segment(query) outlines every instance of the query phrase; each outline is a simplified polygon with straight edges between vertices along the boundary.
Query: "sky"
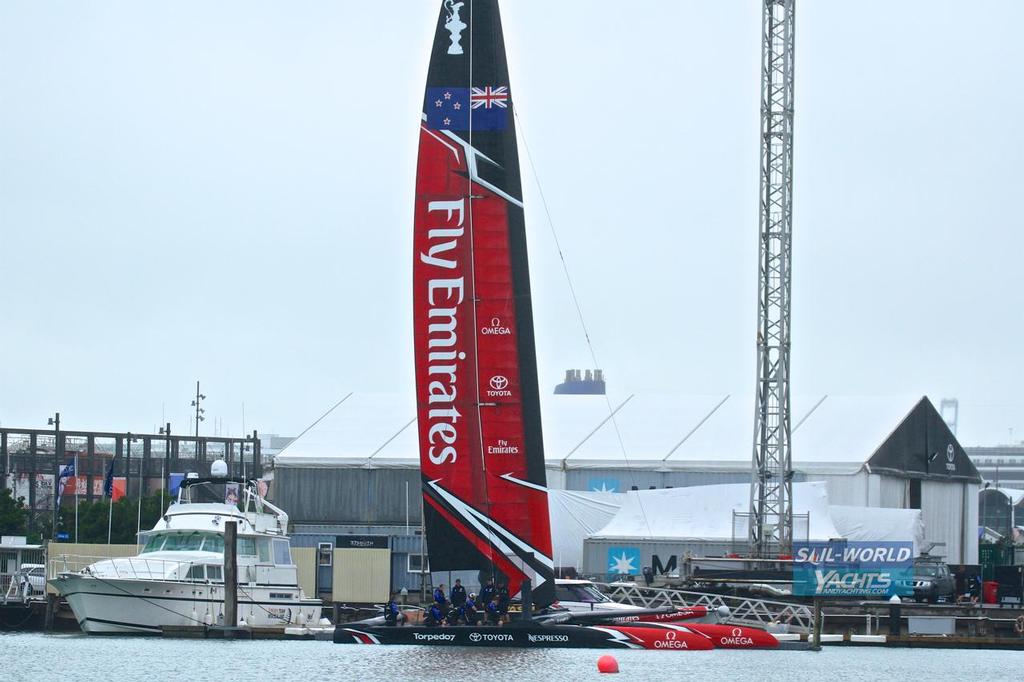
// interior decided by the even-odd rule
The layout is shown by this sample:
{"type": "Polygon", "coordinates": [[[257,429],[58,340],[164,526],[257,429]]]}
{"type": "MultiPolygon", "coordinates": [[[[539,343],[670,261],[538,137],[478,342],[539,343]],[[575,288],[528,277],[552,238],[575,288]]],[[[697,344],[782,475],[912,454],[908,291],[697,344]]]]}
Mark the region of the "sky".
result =
{"type": "MultiPolygon", "coordinates": [[[[439,0],[169,3],[3,0],[0,14],[0,425],[41,428],[56,410],[66,428],[150,432],[167,420],[176,434],[186,431],[196,379],[207,396],[203,433],[239,434],[249,432],[297,434],[348,392],[401,393],[413,388],[411,293],[413,193],[419,111],[439,0]]],[[[797,8],[794,189],[792,386],[795,395],[924,396],[959,399],[959,438],[965,446],[1024,440],[1024,282],[1022,217],[1024,5],[1016,0],[865,2],[800,1],[797,8]]],[[[517,106],[541,386],[550,391],[568,368],[593,366],[554,242],[557,234],[601,368],[615,392],[729,395],[748,402],[752,429],[756,351],[760,2],[668,0],[631,4],[606,0],[516,0],[502,5],[514,100],[517,106]]]]}

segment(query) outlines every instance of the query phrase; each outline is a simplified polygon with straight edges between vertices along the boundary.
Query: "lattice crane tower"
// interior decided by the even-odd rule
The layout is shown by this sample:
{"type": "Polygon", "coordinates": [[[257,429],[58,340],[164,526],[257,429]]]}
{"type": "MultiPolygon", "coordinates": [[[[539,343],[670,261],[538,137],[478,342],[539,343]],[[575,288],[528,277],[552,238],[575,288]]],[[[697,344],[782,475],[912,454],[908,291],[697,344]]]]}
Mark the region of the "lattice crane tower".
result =
{"type": "Polygon", "coordinates": [[[752,464],[749,529],[751,555],[760,558],[791,551],[793,530],[790,396],[790,347],[791,247],[794,73],[794,0],[763,0],[761,115],[760,232],[758,323],[757,401],[752,464]]]}

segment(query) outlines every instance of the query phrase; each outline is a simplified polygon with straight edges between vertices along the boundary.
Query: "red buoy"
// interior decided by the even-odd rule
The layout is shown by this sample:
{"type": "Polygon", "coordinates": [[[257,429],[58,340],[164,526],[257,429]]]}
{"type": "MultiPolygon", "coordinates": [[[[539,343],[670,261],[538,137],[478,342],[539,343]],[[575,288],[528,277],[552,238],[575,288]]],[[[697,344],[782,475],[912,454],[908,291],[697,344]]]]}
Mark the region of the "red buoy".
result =
{"type": "Polygon", "coordinates": [[[603,655],[598,660],[597,665],[599,673],[618,673],[619,669],[617,661],[613,655],[603,655]]]}

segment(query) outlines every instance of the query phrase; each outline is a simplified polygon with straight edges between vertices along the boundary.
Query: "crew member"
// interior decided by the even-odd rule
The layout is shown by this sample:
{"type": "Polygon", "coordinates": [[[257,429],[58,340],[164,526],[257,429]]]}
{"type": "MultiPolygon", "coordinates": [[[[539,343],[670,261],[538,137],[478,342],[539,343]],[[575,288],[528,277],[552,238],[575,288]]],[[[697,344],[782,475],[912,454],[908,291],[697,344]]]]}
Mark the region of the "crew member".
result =
{"type": "Polygon", "coordinates": [[[486,612],[487,622],[492,625],[498,625],[501,620],[501,613],[499,609],[498,600],[497,596],[491,598],[491,601],[486,606],[486,612]]]}
{"type": "Polygon", "coordinates": [[[386,606],[384,616],[386,626],[393,626],[397,625],[400,611],[398,603],[396,599],[397,593],[392,593],[391,599],[386,606]]]}
{"type": "Polygon", "coordinates": [[[443,624],[444,618],[444,612],[439,604],[435,601],[427,611],[424,618],[424,623],[429,626],[435,626],[443,624]]]}
{"type": "Polygon", "coordinates": [[[459,625],[460,623],[461,613],[460,609],[453,606],[447,609],[446,618],[446,624],[452,626],[459,625]]]}
{"type": "Polygon", "coordinates": [[[454,584],[450,592],[450,599],[453,607],[459,608],[466,602],[466,591],[464,587],[461,583],[461,579],[456,579],[454,584]]]}
{"type": "Polygon", "coordinates": [[[489,578],[480,593],[480,597],[479,601],[484,608],[490,603],[491,599],[495,596],[496,592],[494,585],[493,578],[489,578]]]}
{"type": "Polygon", "coordinates": [[[435,589],[433,595],[434,601],[438,604],[443,608],[447,605],[447,599],[445,593],[445,584],[442,583],[435,589]]]}
{"type": "Polygon", "coordinates": [[[501,582],[498,587],[496,596],[499,613],[503,618],[507,617],[510,601],[510,597],[507,585],[505,582],[501,582]]]}
{"type": "Polygon", "coordinates": [[[461,608],[461,616],[467,625],[476,625],[479,619],[479,615],[476,609],[476,598],[478,596],[474,593],[470,593],[461,608]]]}

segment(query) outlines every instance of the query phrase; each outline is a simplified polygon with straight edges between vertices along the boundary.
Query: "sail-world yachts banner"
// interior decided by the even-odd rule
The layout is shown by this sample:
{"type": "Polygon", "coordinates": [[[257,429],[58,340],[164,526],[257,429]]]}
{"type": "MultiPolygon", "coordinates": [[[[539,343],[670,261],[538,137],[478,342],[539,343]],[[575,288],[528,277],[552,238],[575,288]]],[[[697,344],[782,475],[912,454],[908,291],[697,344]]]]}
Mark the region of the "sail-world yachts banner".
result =
{"type": "Polygon", "coordinates": [[[794,542],[793,594],[800,596],[827,597],[864,597],[885,598],[913,595],[913,544],[909,542],[860,542],[839,540],[826,542],[794,542]]]}

